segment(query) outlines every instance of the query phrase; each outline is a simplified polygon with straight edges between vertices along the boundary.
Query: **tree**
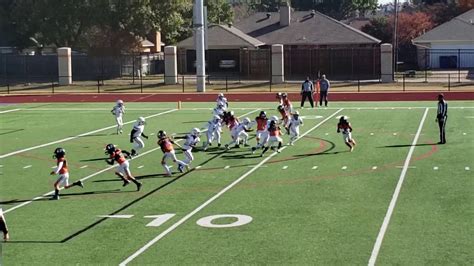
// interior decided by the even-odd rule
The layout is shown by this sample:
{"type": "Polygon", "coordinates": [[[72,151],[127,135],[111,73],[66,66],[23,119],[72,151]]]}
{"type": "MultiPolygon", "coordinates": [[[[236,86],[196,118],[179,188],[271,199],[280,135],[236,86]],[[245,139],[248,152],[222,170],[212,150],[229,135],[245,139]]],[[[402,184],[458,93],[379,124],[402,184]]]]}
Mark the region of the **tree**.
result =
{"type": "Polygon", "coordinates": [[[376,17],[372,19],[371,19],[369,24],[363,26],[361,30],[366,33],[382,41],[382,43],[392,43],[393,37],[393,28],[391,23],[390,25],[390,19],[386,17],[376,17]]]}

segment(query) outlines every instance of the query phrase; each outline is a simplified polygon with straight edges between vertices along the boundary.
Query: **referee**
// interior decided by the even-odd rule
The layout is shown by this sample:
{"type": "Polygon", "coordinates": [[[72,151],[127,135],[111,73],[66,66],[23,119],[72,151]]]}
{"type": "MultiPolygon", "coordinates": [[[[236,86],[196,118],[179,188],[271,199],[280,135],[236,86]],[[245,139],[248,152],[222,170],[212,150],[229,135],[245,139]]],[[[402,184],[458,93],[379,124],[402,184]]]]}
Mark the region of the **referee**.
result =
{"type": "Polygon", "coordinates": [[[300,93],[302,97],[301,100],[301,108],[304,108],[304,104],[306,100],[307,99],[308,99],[312,108],[314,107],[313,95],[314,91],[314,86],[312,82],[308,76],[305,81],[303,83],[301,87],[301,93],[300,93]]]}
{"type": "Polygon", "coordinates": [[[445,129],[447,118],[448,105],[446,101],[444,99],[444,95],[439,93],[438,98],[438,105],[436,122],[438,122],[440,133],[440,142],[437,144],[446,144],[445,129]]]}

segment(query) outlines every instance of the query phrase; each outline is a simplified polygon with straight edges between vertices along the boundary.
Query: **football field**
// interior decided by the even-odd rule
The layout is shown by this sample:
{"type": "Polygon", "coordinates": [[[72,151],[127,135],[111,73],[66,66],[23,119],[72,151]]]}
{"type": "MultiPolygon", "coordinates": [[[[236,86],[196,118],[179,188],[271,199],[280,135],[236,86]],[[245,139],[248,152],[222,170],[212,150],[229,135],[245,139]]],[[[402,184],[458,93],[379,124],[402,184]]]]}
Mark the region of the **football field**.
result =
{"type": "MultiPolygon", "coordinates": [[[[145,265],[248,264],[375,265],[474,265],[474,102],[450,101],[447,128],[447,145],[438,145],[438,125],[436,121],[436,102],[349,102],[331,103],[329,108],[297,109],[304,121],[300,137],[293,146],[287,146],[288,136],[283,136],[285,146],[280,153],[269,150],[263,157],[244,146],[227,151],[214,145],[207,151],[195,150],[191,170],[182,174],[173,166],[173,176],[166,177],[160,162],[162,153],[156,142],[158,129],[181,137],[195,127],[203,129],[211,118],[215,103],[186,103],[178,110],[176,103],[126,103],[124,135],[115,134],[115,119],[110,113],[113,103],[61,103],[0,105],[0,203],[10,230],[10,241],[1,244],[0,264],[5,265],[145,265]],[[139,192],[133,184],[122,188],[122,181],[114,175],[115,166],[105,163],[104,147],[110,142],[125,150],[132,150],[128,134],[138,116],[146,117],[145,134],[150,136],[140,154],[130,161],[131,171],[144,185],[139,192]],[[61,200],[50,201],[56,176],[49,175],[56,163],[52,156],[56,147],[65,148],[70,172],[70,182],[82,179],[85,188],[75,187],[61,191],[61,200]],[[340,115],[349,116],[357,146],[350,153],[336,127],[340,115]]],[[[262,109],[268,116],[277,115],[276,103],[230,103],[237,117],[254,119],[262,109]]],[[[229,129],[223,128],[223,144],[230,142],[229,129]]],[[[250,145],[255,145],[255,132],[250,132],[250,145]]],[[[185,156],[177,148],[177,157],[182,160],[185,156]]]]}

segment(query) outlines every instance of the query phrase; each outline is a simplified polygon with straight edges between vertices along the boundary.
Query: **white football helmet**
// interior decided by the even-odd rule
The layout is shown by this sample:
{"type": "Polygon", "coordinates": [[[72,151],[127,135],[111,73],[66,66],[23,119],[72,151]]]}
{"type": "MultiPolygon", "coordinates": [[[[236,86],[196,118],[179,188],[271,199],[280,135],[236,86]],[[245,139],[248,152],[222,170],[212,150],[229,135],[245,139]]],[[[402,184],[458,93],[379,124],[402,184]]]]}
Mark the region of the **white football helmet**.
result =
{"type": "Polygon", "coordinates": [[[243,123],[244,125],[248,125],[251,121],[247,116],[245,119],[244,117],[243,123]]]}
{"type": "Polygon", "coordinates": [[[124,101],[123,103],[123,100],[120,100],[120,99],[116,101],[116,104],[119,105],[123,105],[124,101]]]}
{"type": "Polygon", "coordinates": [[[138,125],[145,125],[146,124],[145,119],[144,117],[139,117],[137,120],[138,125]]]}
{"type": "Polygon", "coordinates": [[[199,128],[193,128],[191,132],[192,135],[195,136],[199,136],[201,132],[199,128]]]}
{"type": "Polygon", "coordinates": [[[270,121],[273,121],[278,122],[278,120],[279,120],[277,116],[272,116],[270,119],[270,121]]]}
{"type": "Polygon", "coordinates": [[[224,94],[223,93],[219,93],[218,96],[218,98],[223,98],[224,96],[224,94]]]}

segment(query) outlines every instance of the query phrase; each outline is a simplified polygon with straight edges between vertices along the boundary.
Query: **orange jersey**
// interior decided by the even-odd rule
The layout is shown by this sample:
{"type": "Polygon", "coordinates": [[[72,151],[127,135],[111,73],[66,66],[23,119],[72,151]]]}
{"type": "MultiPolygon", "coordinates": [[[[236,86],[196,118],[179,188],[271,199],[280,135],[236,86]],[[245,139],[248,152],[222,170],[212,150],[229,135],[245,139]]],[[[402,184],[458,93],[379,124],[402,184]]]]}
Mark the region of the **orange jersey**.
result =
{"type": "Polygon", "coordinates": [[[63,163],[61,169],[59,169],[59,174],[64,174],[68,173],[68,169],[67,162],[65,157],[64,157],[57,159],[57,165],[58,167],[61,161],[63,163]]]}
{"type": "Polygon", "coordinates": [[[120,149],[116,149],[115,152],[113,152],[110,156],[110,158],[116,161],[117,161],[118,164],[121,164],[125,162],[126,160],[120,149]]]}
{"type": "Polygon", "coordinates": [[[268,119],[267,118],[257,117],[255,118],[257,119],[255,119],[257,123],[257,129],[258,131],[262,131],[266,130],[267,126],[268,119]]]}
{"type": "Polygon", "coordinates": [[[174,150],[173,144],[171,140],[167,137],[159,140],[158,140],[157,144],[159,145],[163,153],[170,152],[174,150]]]}
{"type": "Polygon", "coordinates": [[[228,124],[229,129],[231,130],[236,126],[240,123],[239,122],[238,118],[234,117],[230,117],[228,124]]]}
{"type": "Polygon", "coordinates": [[[338,129],[343,131],[344,132],[350,132],[352,131],[352,127],[351,127],[350,123],[338,123],[338,129]]]}
{"type": "Polygon", "coordinates": [[[287,98],[283,98],[282,101],[282,105],[287,108],[291,106],[291,103],[289,99],[287,98]]]}

